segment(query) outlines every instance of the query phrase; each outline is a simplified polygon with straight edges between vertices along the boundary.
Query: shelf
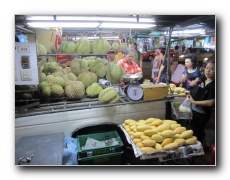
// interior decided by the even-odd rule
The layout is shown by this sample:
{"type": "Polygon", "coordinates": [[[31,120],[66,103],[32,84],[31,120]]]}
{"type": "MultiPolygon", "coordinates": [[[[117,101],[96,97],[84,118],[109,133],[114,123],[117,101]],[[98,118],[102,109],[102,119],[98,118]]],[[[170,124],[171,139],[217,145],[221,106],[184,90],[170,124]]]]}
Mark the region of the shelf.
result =
{"type": "Polygon", "coordinates": [[[75,53],[69,54],[57,53],[53,54],[49,53],[51,54],[47,53],[49,54],[42,54],[38,55],[38,57],[41,56],[108,56],[108,54],[79,54],[75,53]]]}

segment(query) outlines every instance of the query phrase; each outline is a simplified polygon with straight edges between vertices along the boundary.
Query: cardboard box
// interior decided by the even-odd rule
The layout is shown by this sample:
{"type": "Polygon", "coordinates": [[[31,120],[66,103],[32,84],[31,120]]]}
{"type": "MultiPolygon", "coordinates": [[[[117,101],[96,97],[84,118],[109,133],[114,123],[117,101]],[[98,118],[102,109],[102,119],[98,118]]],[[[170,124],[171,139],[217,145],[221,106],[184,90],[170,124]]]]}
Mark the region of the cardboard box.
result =
{"type": "Polygon", "coordinates": [[[159,84],[154,84],[150,85],[143,85],[141,86],[143,90],[143,99],[144,101],[153,100],[160,100],[164,99],[164,97],[168,95],[168,87],[167,85],[159,84]]]}

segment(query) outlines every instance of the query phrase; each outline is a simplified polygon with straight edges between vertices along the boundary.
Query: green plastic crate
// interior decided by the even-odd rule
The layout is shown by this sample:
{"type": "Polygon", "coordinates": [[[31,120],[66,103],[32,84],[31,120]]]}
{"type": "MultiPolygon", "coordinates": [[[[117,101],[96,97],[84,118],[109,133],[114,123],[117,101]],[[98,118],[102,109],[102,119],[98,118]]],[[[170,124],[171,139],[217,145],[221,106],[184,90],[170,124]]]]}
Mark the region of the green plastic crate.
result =
{"type": "Polygon", "coordinates": [[[110,132],[99,133],[83,135],[79,135],[77,138],[78,147],[78,155],[79,159],[86,157],[98,156],[99,155],[113,153],[118,152],[122,152],[123,150],[123,143],[117,131],[108,131],[110,132]],[[98,148],[86,149],[82,150],[82,147],[85,146],[86,140],[87,142],[87,138],[91,138],[99,141],[103,141],[108,140],[112,138],[115,138],[118,142],[118,144],[116,145],[109,145],[104,147],[98,148]]]}
{"type": "Polygon", "coordinates": [[[123,152],[115,152],[117,153],[112,153],[103,155],[99,155],[91,157],[87,157],[79,159],[78,160],[78,164],[81,165],[121,165],[121,156],[123,152]]]}

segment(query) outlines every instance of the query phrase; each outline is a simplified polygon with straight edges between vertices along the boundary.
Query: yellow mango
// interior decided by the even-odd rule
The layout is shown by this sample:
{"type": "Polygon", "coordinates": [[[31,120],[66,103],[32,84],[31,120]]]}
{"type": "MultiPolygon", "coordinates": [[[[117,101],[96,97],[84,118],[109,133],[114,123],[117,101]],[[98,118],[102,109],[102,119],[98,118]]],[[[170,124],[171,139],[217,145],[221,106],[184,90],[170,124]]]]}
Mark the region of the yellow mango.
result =
{"type": "Polygon", "coordinates": [[[134,138],[141,138],[139,137],[145,133],[143,132],[138,132],[140,131],[133,133],[134,138]]]}
{"type": "Polygon", "coordinates": [[[132,122],[137,122],[135,120],[131,119],[127,119],[123,122],[128,125],[128,124],[132,122]]]}
{"type": "Polygon", "coordinates": [[[151,136],[151,139],[156,141],[157,142],[162,142],[164,140],[163,136],[162,136],[158,134],[155,134],[151,136]]]}
{"type": "Polygon", "coordinates": [[[145,135],[141,135],[140,138],[141,140],[150,139],[152,139],[150,137],[145,135]]]}
{"type": "Polygon", "coordinates": [[[146,125],[146,124],[141,122],[137,122],[136,124],[137,126],[142,125],[146,125]]]}
{"type": "Polygon", "coordinates": [[[121,125],[124,127],[127,125],[124,123],[121,125]]]}
{"type": "Polygon", "coordinates": [[[178,138],[173,141],[173,142],[178,144],[179,146],[183,146],[185,143],[185,139],[179,138],[178,138]]]}
{"type": "Polygon", "coordinates": [[[140,149],[142,153],[151,153],[155,151],[156,150],[152,147],[141,147],[140,149]]]}
{"type": "Polygon", "coordinates": [[[182,132],[186,131],[186,128],[184,127],[178,127],[173,131],[177,134],[181,134],[182,132]]]}
{"type": "Polygon", "coordinates": [[[162,150],[164,148],[160,145],[162,144],[156,143],[155,145],[155,149],[158,150],[162,150]]]}
{"type": "Polygon", "coordinates": [[[146,124],[151,124],[151,122],[152,122],[156,119],[154,118],[149,118],[146,120],[146,124]]]}
{"type": "Polygon", "coordinates": [[[173,137],[174,140],[180,138],[180,134],[175,134],[173,137]]]}
{"type": "Polygon", "coordinates": [[[173,142],[173,138],[165,138],[161,144],[162,146],[163,147],[168,144],[173,142]]]}
{"type": "Polygon", "coordinates": [[[152,135],[157,133],[157,131],[152,129],[149,129],[144,131],[144,135],[148,136],[152,136],[152,135]]]}
{"type": "Polygon", "coordinates": [[[128,127],[132,130],[136,128],[136,125],[133,125],[128,127]]]}
{"type": "Polygon", "coordinates": [[[180,136],[180,138],[186,139],[192,137],[193,135],[193,130],[187,130],[183,132],[182,132],[180,136]]]}
{"type": "Polygon", "coordinates": [[[171,124],[171,129],[174,130],[178,127],[181,127],[181,124],[171,124]]]}
{"type": "Polygon", "coordinates": [[[157,132],[161,132],[165,130],[170,130],[171,128],[170,124],[162,124],[160,125],[156,128],[157,132]]]}
{"type": "Polygon", "coordinates": [[[136,125],[137,124],[136,120],[135,122],[131,122],[128,124],[129,126],[136,125]]]}
{"type": "Polygon", "coordinates": [[[154,120],[151,124],[151,126],[158,126],[162,124],[163,124],[163,120],[159,119],[154,120]]]}
{"type": "Polygon", "coordinates": [[[169,84],[170,88],[175,88],[176,86],[177,85],[171,83],[169,84]]]}
{"type": "Polygon", "coordinates": [[[164,150],[175,150],[179,148],[179,145],[178,144],[173,142],[174,143],[170,143],[164,146],[163,149],[164,150]]]}
{"type": "Polygon", "coordinates": [[[141,123],[147,124],[146,123],[146,121],[142,119],[141,119],[136,122],[141,123]]]}
{"type": "Polygon", "coordinates": [[[144,147],[142,143],[143,142],[139,142],[135,145],[139,147],[139,148],[144,147]]]}
{"type": "Polygon", "coordinates": [[[142,140],[138,138],[134,138],[133,141],[135,144],[141,142],[142,140]]]}
{"type": "Polygon", "coordinates": [[[185,144],[187,145],[196,144],[197,142],[197,137],[195,136],[193,136],[185,140],[185,144]]]}
{"type": "Polygon", "coordinates": [[[125,128],[126,131],[129,132],[131,131],[129,127],[125,128]]]}
{"type": "Polygon", "coordinates": [[[163,124],[171,124],[169,125],[173,124],[177,124],[177,121],[173,120],[163,120],[163,124]]]}
{"type": "Polygon", "coordinates": [[[136,127],[138,131],[144,132],[145,130],[152,129],[150,125],[142,124],[144,125],[139,125],[136,127]]]}
{"type": "Polygon", "coordinates": [[[134,133],[133,131],[129,131],[128,134],[131,135],[134,133]]]}
{"type": "Polygon", "coordinates": [[[147,147],[151,147],[155,146],[156,142],[155,140],[148,139],[144,139],[142,142],[143,146],[147,147]]]}
{"type": "Polygon", "coordinates": [[[169,138],[173,137],[176,133],[172,130],[165,130],[159,134],[161,135],[165,138],[169,138]]]}

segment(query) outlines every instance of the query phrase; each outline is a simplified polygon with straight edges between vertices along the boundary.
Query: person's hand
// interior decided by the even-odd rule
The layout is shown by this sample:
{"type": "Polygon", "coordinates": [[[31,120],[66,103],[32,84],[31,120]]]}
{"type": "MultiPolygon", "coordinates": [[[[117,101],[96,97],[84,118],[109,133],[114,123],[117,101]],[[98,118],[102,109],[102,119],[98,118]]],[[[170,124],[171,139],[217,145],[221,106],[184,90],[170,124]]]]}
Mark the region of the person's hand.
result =
{"type": "Polygon", "coordinates": [[[159,82],[159,78],[157,76],[156,80],[156,84],[160,83],[159,82]]]}
{"type": "Polygon", "coordinates": [[[193,80],[197,83],[199,83],[199,78],[195,78],[197,79],[193,80]]]}
{"type": "Polygon", "coordinates": [[[186,97],[188,98],[189,102],[194,103],[194,98],[193,100],[192,96],[188,95],[186,97]]]}
{"type": "Polygon", "coordinates": [[[181,82],[179,85],[179,87],[182,87],[183,86],[181,82]]]}

